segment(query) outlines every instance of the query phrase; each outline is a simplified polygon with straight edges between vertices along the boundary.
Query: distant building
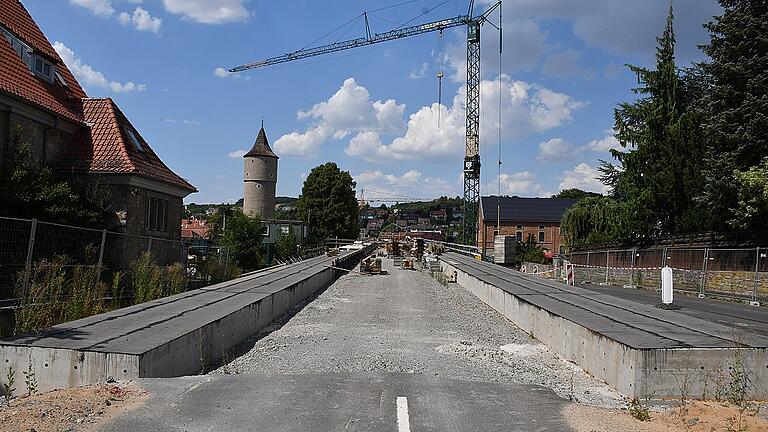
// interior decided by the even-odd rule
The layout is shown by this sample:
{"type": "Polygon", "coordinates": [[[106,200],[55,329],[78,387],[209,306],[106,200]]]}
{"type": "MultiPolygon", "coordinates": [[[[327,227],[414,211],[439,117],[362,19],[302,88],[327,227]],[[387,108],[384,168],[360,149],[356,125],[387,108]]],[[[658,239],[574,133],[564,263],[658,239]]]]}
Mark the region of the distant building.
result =
{"type": "Polygon", "coordinates": [[[444,209],[439,209],[430,212],[430,219],[436,222],[446,222],[447,220],[447,211],[444,209]]]}
{"type": "Polygon", "coordinates": [[[207,240],[210,236],[210,226],[207,221],[194,218],[181,220],[181,238],[185,240],[202,239],[207,240]]]}
{"type": "Polygon", "coordinates": [[[554,253],[563,253],[563,238],[560,228],[561,215],[577,201],[572,199],[532,198],[485,196],[480,198],[480,206],[477,237],[478,246],[484,249],[488,255],[493,253],[493,244],[495,235],[507,235],[516,236],[519,242],[526,241],[530,236],[542,248],[554,253]],[[496,231],[497,220],[499,224],[499,232],[496,231]]]}
{"type": "Polygon", "coordinates": [[[251,216],[257,215],[264,219],[270,219],[274,213],[276,198],[276,187],[278,171],[278,157],[270,148],[262,122],[261,126],[254,144],[250,151],[244,155],[244,189],[243,212],[251,216]]]}

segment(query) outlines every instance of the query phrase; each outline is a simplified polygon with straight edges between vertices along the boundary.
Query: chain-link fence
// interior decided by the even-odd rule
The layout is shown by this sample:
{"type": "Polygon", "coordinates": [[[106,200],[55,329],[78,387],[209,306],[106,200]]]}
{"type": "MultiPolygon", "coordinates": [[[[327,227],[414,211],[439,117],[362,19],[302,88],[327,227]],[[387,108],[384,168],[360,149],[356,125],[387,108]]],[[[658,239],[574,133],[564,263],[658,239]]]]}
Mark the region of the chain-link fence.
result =
{"type": "Polygon", "coordinates": [[[659,289],[661,284],[660,276],[662,268],[667,266],[673,269],[673,283],[675,289],[706,295],[710,294],[724,296],[749,299],[753,301],[768,301],[768,248],[757,247],[736,249],[704,248],[679,248],[645,249],[575,252],[571,254],[570,260],[574,267],[576,281],[583,283],[590,283],[659,289]]]}
{"type": "Polygon", "coordinates": [[[206,264],[215,262],[224,266],[228,265],[228,255],[225,249],[215,245],[203,244],[196,245],[181,241],[149,236],[139,236],[103,230],[71,226],[34,220],[0,217],[0,301],[13,300],[16,296],[16,287],[25,270],[42,260],[51,260],[57,257],[66,257],[66,266],[100,266],[105,281],[116,272],[128,273],[132,263],[149,251],[158,265],[165,266],[180,264],[191,287],[202,284],[200,269],[206,264]]]}

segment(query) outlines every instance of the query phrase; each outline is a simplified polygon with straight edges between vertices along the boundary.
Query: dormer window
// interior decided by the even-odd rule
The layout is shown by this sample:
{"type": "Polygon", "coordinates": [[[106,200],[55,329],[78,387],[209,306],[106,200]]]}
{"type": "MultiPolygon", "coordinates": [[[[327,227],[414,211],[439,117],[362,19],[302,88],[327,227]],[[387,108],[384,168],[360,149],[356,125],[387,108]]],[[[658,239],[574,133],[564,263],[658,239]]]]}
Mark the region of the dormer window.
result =
{"type": "Polygon", "coordinates": [[[52,64],[38,56],[35,57],[34,72],[38,75],[47,80],[52,82],[54,74],[54,68],[52,64]]]}
{"type": "Polygon", "coordinates": [[[4,28],[0,27],[0,31],[5,38],[17,54],[32,72],[37,76],[50,82],[54,82],[54,77],[56,73],[55,67],[51,62],[36,54],[32,48],[20,40],[20,39],[4,28]]]}
{"type": "Polygon", "coordinates": [[[130,128],[126,127],[124,129],[130,140],[138,151],[142,152],[144,151],[142,146],[136,135],[130,128]]]}

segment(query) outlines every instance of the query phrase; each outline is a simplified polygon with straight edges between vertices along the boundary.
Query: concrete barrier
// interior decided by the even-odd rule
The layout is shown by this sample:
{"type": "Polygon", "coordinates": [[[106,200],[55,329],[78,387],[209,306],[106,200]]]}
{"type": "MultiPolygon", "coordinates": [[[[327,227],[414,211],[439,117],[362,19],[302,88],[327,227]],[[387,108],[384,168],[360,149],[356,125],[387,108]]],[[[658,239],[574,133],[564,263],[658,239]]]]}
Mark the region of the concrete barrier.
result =
{"type": "Polygon", "coordinates": [[[742,372],[748,381],[749,397],[765,399],[768,395],[768,338],[754,334],[734,335],[733,329],[722,325],[636,303],[525,275],[488,263],[478,263],[470,258],[448,253],[440,258],[445,274],[456,274],[457,282],[518,326],[531,334],[563,358],[573,362],[630,398],[679,398],[683,393],[688,397],[712,398],[716,392],[727,388],[742,372]]]}
{"type": "Polygon", "coordinates": [[[0,382],[5,382],[11,368],[15,372],[16,394],[26,393],[22,372],[33,371],[39,391],[93,384],[112,378],[123,380],[151,377],[172,377],[202,373],[217,363],[224,353],[254,334],[292,307],[330,284],[340,272],[330,267],[352,268],[362,257],[371,252],[371,246],[363,250],[346,253],[333,258],[323,256],[250,274],[234,280],[59,325],[36,335],[27,335],[0,340],[0,382]]]}

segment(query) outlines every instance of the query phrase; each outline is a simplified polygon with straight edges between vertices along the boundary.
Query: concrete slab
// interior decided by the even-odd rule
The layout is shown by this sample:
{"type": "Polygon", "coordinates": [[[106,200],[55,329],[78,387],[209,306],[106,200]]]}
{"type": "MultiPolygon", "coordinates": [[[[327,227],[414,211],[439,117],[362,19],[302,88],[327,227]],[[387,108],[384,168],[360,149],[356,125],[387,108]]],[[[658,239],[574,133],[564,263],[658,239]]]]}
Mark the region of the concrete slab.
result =
{"type": "Polygon", "coordinates": [[[120,432],[148,430],[157,431],[342,431],[362,430],[374,432],[390,432],[404,429],[398,428],[398,398],[406,398],[410,430],[442,432],[506,431],[531,432],[554,431],[562,432],[571,430],[560,412],[569,403],[547,389],[533,385],[460,381],[414,374],[371,374],[239,375],[221,375],[177,378],[165,380],[143,379],[137,382],[149,392],[150,400],[142,409],[122,414],[105,426],[105,430],[120,432]]]}
{"type": "MultiPolygon", "coordinates": [[[[272,321],[291,307],[331,283],[337,271],[330,268],[354,265],[368,250],[347,253],[331,258],[322,256],[291,264],[248,274],[234,280],[71,322],[58,325],[39,334],[22,336],[0,340],[0,376],[6,376],[10,367],[19,373],[31,367],[35,372],[39,391],[97,383],[112,377],[118,379],[133,379],[147,377],[172,377],[199,373],[214,363],[228,350],[272,321]]],[[[17,392],[24,393],[23,386],[17,386],[17,392]]]]}
{"type": "Polygon", "coordinates": [[[680,383],[684,381],[688,395],[706,396],[706,392],[715,391],[716,381],[721,382],[733,378],[735,369],[740,368],[748,375],[753,397],[768,398],[768,337],[748,330],[739,331],[735,328],[676,311],[665,310],[649,305],[537,277],[454,253],[440,257],[445,273],[456,273],[458,282],[523,329],[531,333],[563,357],[576,363],[630,397],[680,397],[680,383]]]}

